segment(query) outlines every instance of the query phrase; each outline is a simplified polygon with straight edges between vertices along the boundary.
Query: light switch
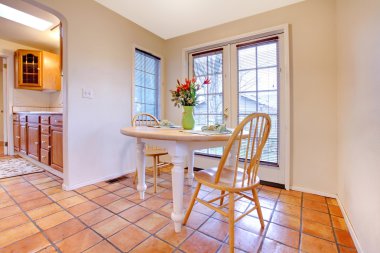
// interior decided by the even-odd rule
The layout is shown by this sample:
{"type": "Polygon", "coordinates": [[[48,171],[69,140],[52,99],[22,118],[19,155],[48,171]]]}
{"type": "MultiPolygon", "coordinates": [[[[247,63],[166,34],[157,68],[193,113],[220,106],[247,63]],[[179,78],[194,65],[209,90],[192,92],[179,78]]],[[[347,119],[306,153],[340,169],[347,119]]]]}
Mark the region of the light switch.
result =
{"type": "Polygon", "coordinates": [[[94,90],[89,88],[82,88],[82,98],[84,98],[93,99],[94,97],[94,90]]]}

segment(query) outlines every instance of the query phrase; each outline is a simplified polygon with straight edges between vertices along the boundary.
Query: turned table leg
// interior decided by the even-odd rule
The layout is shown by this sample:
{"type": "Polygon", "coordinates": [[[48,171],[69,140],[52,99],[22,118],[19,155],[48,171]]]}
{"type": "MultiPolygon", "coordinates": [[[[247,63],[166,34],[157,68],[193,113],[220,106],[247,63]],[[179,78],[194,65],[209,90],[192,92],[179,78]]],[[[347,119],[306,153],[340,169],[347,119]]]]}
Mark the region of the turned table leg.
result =
{"type": "Polygon", "coordinates": [[[139,139],[137,139],[137,162],[138,180],[137,189],[140,195],[140,199],[144,199],[144,194],[147,188],[147,187],[145,183],[145,143],[141,142],[141,140],[139,139]]]}
{"type": "Polygon", "coordinates": [[[183,196],[184,182],[184,166],[185,156],[181,155],[172,156],[172,162],[174,165],[172,169],[172,180],[173,202],[173,211],[171,217],[174,223],[175,232],[181,232],[182,223],[184,216],[183,196]]]}

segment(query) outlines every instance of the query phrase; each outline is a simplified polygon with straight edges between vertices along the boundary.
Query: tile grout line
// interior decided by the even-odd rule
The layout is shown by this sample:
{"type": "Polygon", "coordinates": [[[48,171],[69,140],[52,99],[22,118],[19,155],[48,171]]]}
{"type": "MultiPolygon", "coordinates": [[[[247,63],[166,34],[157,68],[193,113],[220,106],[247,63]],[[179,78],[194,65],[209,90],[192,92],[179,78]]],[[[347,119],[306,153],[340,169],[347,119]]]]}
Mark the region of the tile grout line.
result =
{"type": "Polygon", "coordinates": [[[326,201],[329,217],[330,221],[333,234],[335,242],[335,244],[337,248],[337,252],[340,253],[340,249],[337,238],[335,231],[334,225],[332,219],[331,215],[332,217],[332,215],[330,211],[329,205],[327,201],[327,198],[325,198],[325,203],[326,201]]]}
{"type": "MultiPolygon", "coordinates": [[[[60,242],[83,231],[87,228],[89,229],[100,236],[101,238],[106,240],[109,241],[107,239],[98,233],[90,226],[89,226],[79,219],[79,216],[74,215],[72,214],[66,209],[69,209],[64,207],[59,203],[57,202],[61,200],[59,200],[57,201],[50,197],[51,196],[47,194],[41,190],[40,191],[56,204],[62,208],[65,211],[69,213],[75,218],[71,218],[76,220],[85,226],[85,228],[84,229],[73,234],[59,241],[60,242]]],[[[97,203],[90,200],[81,194],[76,191],[75,192],[75,193],[98,205],[97,203]]],[[[59,252],[61,252],[54,242],[52,242],[54,246],[58,249],[59,252]]],[[[94,245],[84,250],[87,250],[93,247],[98,244],[98,243],[94,245]]],[[[71,196],[66,198],[60,199],[62,200],[70,198],[75,196],[71,196]]],[[[65,222],[58,224],[55,226],[54,227],[58,226],[64,223],[65,222]]],[[[98,187],[108,192],[109,194],[110,192],[100,187],[98,187]]],[[[95,225],[101,222],[102,221],[99,222],[92,225],[95,225]]],[[[115,247],[115,245],[114,245],[110,242],[111,245],[115,247]]],[[[121,252],[118,248],[118,247],[115,248],[119,250],[119,252],[121,252]]],[[[99,205],[99,208],[103,206],[99,205]]],[[[63,192],[69,192],[67,191],[63,190],[65,191],[63,192]]],[[[92,211],[87,212],[88,213],[92,211]]],[[[49,187],[52,188],[54,187],[49,187]]]]}
{"type": "MultiPolygon", "coordinates": [[[[132,224],[135,226],[148,233],[148,235],[143,241],[136,245],[132,248],[130,250],[134,249],[147,240],[152,237],[164,242],[174,248],[173,250],[180,250],[180,248],[193,234],[197,232],[211,238],[215,240],[219,243],[221,243],[217,250],[218,251],[227,244],[224,242],[228,239],[228,235],[224,240],[220,240],[198,230],[211,218],[226,223],[224,220],[219,219],[216,217],[211,217],[216,213],[214,212],[208,215],[204,214],[195,210],[194,211],[203,215],[207,216],[207,219],[199,225],[197,229],[192,229],[190,226],[189,228],[193,230],[178,246],[174,246],[169,242],[157,236],[158,233],[166,227],[172,223],[170,221],[157,231],[153,233],[151,233],[140,226],[136,225],[137,222],[154,213],[164,217],[169,218],[167,216],[159,212],[159,210],[169,204],[173,204],[173,200],[153,194],[148,198],[144,200],[137,203],[126,198],[138,192],[131,193],[123,197],[114,192],[121,189],[125,189],[127,187],[135,190],[128,181],[127,184],[121,183],[123,187],[116,190],[109,190],[102,187],[108,186],[104,185],[100,186],[96,185],[97,188],[92,190],[103,189],[106,193],[103,195],[97,197],[100,197],[109,194],[114,194],[123,199],[127,200],[133,203],[134,205],[121,211],[117,213],[112,211],[108,209],[104,206],[97,203],[91,199],[81,194],[87,193],[80,193],[74,190],[74,192],[88,201],[94,203],[98,206],[95,210],[99,208],[103,208],[108,211],[114,215],[123,219],[131,223],[126,226],[127,227],[132,224]],[[126,218],[119,216],[119,214],[135,206],[139,206],[146,209],[151,212],[141,217],[135,222],[130,222],[126,218]],[[168,201],[160,207],[154,210],[140,205],[141,203],[150,199],[152,197],[156,197],[163,200],[168,201]]],[[[33,183],[26,177],[21,176],[22,180],[35,188],[42,193],[59,206],[65,211],[71,213],[68,209],[76,205],[71,206],[67,208],[61,206],[58,202],[54,200],[46,193],[43,191],[51,188],[58,187],[54,186],[43,189],[36,187],[41,184],[47,183],[49,182],[45,182],[36,184],[33,183]]],[[[275,201],[268,223],[261,240],[258,250],[262,250],[263,244],[269,229],[270,224],[278,224],[272,221],[275,213],[278,202],[282,202],[278,199],[281,195],[280,191],[275,201]]],[[[119,248],[117,247],[107,239],[111,237],[121,231],[121,230],[107,237],[107,238],[98,233],[91,227],[102,222],[110,217],[107,218],[92,225],[91,226],[84,224],[85,228],[87,228],[99,235],[103,239],[99,242],[84,250],[88,250],[94,247],[100,243],[104,240],[108,242],[120,252],[119,248]]],[[[45,230],[41,230],[31,217],[27,214],[15,200],[5,187],[1,185],[5,192],[20,209],[37,228],[41,231],[45,238],[47,237],[44,233],[45,230]]],[[[303,217],[303,206],[304,194],[302,191],[301,197],[300,230],[299,243],[299,247],[298,251],[301,252],[300,248],[302,239],[303,217]]],[[[328,207],[328,213],[330,221],[334,236],[335,244],[337,248],[338,252],[340,252],[334,227],[332,224],[332,218],[331,213],[328,207]]],[[[52,242],[47,238],[51,246],[60,252],[61,252],[56,246],[54,242],[52,242]]],[[[211,194],[215,194],[215,191],[207,191],[207,194],[202,198],[205,198],[211,194]]],[[[82,224],[84,223],[79,219],[79,216],[73,215],[75,220],[76,220],[82,224]]],[[[44,176],[52,178],[52,182],[58,180],[42,172],[44,176]]],[[[297,231],[297,230],[288,227],[280,224],[277,225],[283,227],[297,231]]],[[[326,239],[318,237],[319,236],[311,235],[319,239],[327,240],[326,239]]],[[[165,188],[163,192],[170,190],[170,188],[162,187],[165,188]]],[[[245,209],[249,208],[252,202],[250,202],[245,209]]],[[[280,242],[273,240],[277,243],[288,246],[280,242]]],[[[252,232],[243,228],[239,228],[245,231],[252,232]]],[[[64,198],[61,200],[70,198],[75,196],[69,196],[71,197],[64,198]]],[[[82,215],[91,212],[91,211],[81,214],[82,215]]],[[[114,200],[108,204],[115,202],[114,200]]],[[[69,237],[74,235],[78,233],[73,233],[75,234],[69,236],[69,237]]],[[[327,200],[325,197],[325,204],[327,200]]],[[[253,219],[257,217],[252,216],[253,219]]],[[[168,183],[172,183],[169,180],[168,183]]],[[[34,209],[42,208],[38,207],[34,209]]],[[[45,249],[50,246],[48,246],[43,249],[45,249]]],[[[17,242],[21,240],[15,241],[17,242]]]]}
{"type": "Polygon", "coordinates": [[[298,241],[299,245],[298,252],[300,253],[302,252],[301,247],[303,235],[303,206],[304,198],[304,194],[302,191],[301,196],[301,206],[300,217],[300,221],[299,242],[298,241]]]}
{"type": "MultiPolygon", "coordinates": [[[[280,192],[276,199],[275,203],[272,210],[270,217],[268,221],[267,226],[268,227],[264,228],[263,238],[261,242],[257,251],[258,252],[260,252],[262,249],[266,235],[268,231],[269,227],[272,222],[273,214],[274,216],[275,209],[279,200],[281,193],[282,192],[280,192]]],[[[261,208],[261,203],[260,206],[261,208]]]]}
{"type": "MultiPolygon", "coordinates": [[[[4,186],[0,184],[0,186],[9,196],[15,203],[20,209],[24,215],[26,215],[33,224],[41,233],[50,244],[50,245],[54,247],[54,248],[57,252],[62,253],[58,247],[48,238],[44,232],[36,223],[27,213],[27,212],[23,210],[19,204],[13,197],[13,196],[8,193],[8,190],[3,187],[4,186]]],[[[8,245],[7,246],[11,245],[17,242],[25,239],[31,236],[28,236],[28,237],[16,241],[8,245]]],[[[48,246],[42,249],[41,250],[48,248],[50,246],[48,246]]],[[[28,181],[27,182],[29,183],[35,187],[35,186],[28,181]]],[[[24,180],[26,179],[24,178],[23,178],[24,180]]],[[[40,189],[39,191],[41,192],[40,189]]]]}

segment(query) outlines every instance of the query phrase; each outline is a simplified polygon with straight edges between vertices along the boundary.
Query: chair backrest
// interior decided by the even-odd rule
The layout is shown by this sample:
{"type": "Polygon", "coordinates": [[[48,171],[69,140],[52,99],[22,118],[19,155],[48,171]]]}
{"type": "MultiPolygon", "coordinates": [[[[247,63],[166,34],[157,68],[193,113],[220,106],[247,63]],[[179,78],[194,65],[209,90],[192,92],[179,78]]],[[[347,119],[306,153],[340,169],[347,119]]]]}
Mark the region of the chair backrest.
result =
{"type": "Polygon", "coordinates": [[[234,171],[234,178],[231,187],[247,187],[258,182],[255,181],[257,174],[262,152],[269,135],[271,126],[271,120],[268,114],[260,113],[254,113],[247,116],[235,129],[225,147],[223,155],[218,166],[218,170],[216,174],[215,183],[219,182],[221,175],[226,167],[227,159],[234,164],[229,164],[228,169],[234,171]],[[239,178],[239,174],[238,171],[243,172],[242,178],[239,178]],[[243,163],[243,166],[239,168],[239,162],[243,163]],[[236,185],[238,181],[241,185],[236,185]],[[233,147],[235,143],[235,151],[233,147]]]}
{"type": "Polygon", "coordinates": [[[134,116],[132,120],[132,126],[154,126],[159,125],[159,123],[158,119],[154,116],[150,114],[146,113],[139,113],[134,116]]]}

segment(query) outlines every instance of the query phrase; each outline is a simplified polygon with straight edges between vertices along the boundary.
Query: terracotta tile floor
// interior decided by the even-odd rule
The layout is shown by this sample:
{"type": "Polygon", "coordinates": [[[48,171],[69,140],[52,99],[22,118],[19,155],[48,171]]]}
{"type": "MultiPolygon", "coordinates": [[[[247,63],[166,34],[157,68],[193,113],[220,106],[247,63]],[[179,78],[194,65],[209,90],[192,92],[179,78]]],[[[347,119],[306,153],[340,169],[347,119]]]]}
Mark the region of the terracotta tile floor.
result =
{"type": "MultiPolygon", "coordinates": [[[[133,174],[115,183],[103,182],[72,191],[64,191],[60,189],[61,179],[47,172],[33,174],[0,180],[0,252],[98,252],[102,253],[115,252],[192,252],[197,253],[228,252],[228,225],[224,217],[201,205],[196,204],[186,227],[183,228],[181,233],[175,233],[170,217],[171,207],[171,176],[163,172],[160,177],[159,193],[153,195],[151,177],[147,176],[148,190],[144,201],[140,200],[132,182],[133,174]]],[[[255,211],[235,224],[236,252],[357,252],[339,208],[335,199],[294,191],[287,191],[260,185],[259,194],[266,226],[262,230],[255,211]]],[[[209,188],[202,188],[199,195],[206,199],[211,199],[219,194],[209,188]]],[[[250,208],[251,203],[238,200],[236,208],[237,214],[250,208]]],[[[191,185],[186,185],[184,199],[186,206],[194,189],[191,185]]]]}

